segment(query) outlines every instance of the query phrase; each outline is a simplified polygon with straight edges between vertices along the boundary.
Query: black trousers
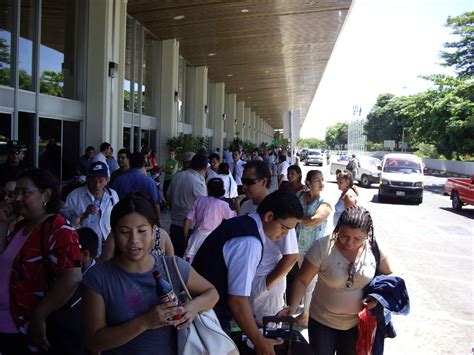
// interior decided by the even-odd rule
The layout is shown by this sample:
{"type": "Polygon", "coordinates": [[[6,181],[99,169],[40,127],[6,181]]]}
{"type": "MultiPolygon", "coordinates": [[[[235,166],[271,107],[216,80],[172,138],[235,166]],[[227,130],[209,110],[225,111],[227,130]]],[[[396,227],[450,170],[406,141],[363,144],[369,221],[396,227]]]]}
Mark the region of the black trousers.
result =
{"type": "MultiPolygon", "coordinates": [[[[184,231],[182,226],[171,224],[170,227],[170,238],[172,242],[176,256],[183,257],[186,248],[185,244],[184,235],[184,231]]],[[[192,234],[193,230],[189,229],[189,236],[192,234]]]]}

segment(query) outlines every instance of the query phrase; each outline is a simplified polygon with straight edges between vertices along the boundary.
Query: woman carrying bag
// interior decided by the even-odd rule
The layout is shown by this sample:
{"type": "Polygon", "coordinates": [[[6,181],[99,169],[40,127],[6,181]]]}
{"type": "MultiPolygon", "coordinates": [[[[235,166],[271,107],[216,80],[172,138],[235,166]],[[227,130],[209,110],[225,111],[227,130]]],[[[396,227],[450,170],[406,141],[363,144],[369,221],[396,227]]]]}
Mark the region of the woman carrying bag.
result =
{"type": "Polygon", "coordinates": [[[117,203],[112,212],[111,219],[112,236],[115,241],[116,250],[114,258],[104,263],[97,265],[86,274],[83,283],[87,345],[90,351],[99,351],[105,354],[177,354],[177,338],[176,329],[185,329],[191,324],[198,313],[212,308],[218,300],[218,294],[214,287],[182,259],[176,258],[178,269],[174,269],[173,260],[169,257],[160,257],[149,253],[154,244],[156,221],[155,211],[149,202],[139,197],[127,197],[117,203]],[[179,280],[177,270],[181,274],[185,284],[194,299],[184,303],[170,302],[159,304],[153,272],[157,272],[164,278],[167,274],[164,262],[171,271],[171,283],[175,286],[174,291],[177,296],[184,289],[179,280]]]}

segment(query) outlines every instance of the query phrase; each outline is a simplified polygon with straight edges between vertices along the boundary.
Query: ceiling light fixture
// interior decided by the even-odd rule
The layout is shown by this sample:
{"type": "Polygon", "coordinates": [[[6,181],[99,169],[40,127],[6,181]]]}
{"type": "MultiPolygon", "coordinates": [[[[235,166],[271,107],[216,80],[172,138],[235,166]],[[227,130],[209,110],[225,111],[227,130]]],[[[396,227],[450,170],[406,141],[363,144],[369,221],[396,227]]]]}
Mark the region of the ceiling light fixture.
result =
{"type": "Polygon", "coordinates": [[[227,74],[227,77],[232,77],[234,75],[232,74],[227,74]]]}
{"type": "Polygon", "coordinates": [[[247,13],[250,11],[247,9],[242,9],[241,12],[243,13],[247,13]]]}
{"type": "Polygon", "coordinates": [[[180,20],[185,18],[185,16],[183,15],[178,15],[172,18],[175,20],[180,20]]]}
{"type": "Polygon", "coordinates": [[[214,53],[208,53],[208,56],[214,56],[217,54],[213,52],[214,53]]]}
{"type": "Polygon", "coordinates": [[[245,88],[241,87],[238,89],[242,90],[245,88]]]}

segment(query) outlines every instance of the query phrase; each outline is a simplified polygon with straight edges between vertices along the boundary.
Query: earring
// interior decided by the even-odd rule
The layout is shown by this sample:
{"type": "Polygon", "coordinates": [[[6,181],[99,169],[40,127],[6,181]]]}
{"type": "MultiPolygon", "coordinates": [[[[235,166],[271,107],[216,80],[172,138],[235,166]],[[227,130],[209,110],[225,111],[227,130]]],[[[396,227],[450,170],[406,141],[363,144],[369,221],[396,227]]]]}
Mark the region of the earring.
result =
{"type": "Polygon", "coordinates": [[[46,207],[47,203],[48,202],[43,202],[43,207],[46,207]]]}

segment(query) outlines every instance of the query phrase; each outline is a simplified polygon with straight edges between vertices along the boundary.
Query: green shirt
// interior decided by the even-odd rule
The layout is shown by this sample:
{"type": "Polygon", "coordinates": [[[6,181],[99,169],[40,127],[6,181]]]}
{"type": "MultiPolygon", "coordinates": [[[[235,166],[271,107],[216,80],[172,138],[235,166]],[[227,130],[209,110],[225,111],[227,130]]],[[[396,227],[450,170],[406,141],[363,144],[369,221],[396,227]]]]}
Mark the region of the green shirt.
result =
{"type": "Polygon", "coordinates": [[[170,158],[168,158],[165,162],[165,175],[164,180],[167,181],[171,180],[172,178],[176,173],[178,169],[178,161],[170,158]]]}

